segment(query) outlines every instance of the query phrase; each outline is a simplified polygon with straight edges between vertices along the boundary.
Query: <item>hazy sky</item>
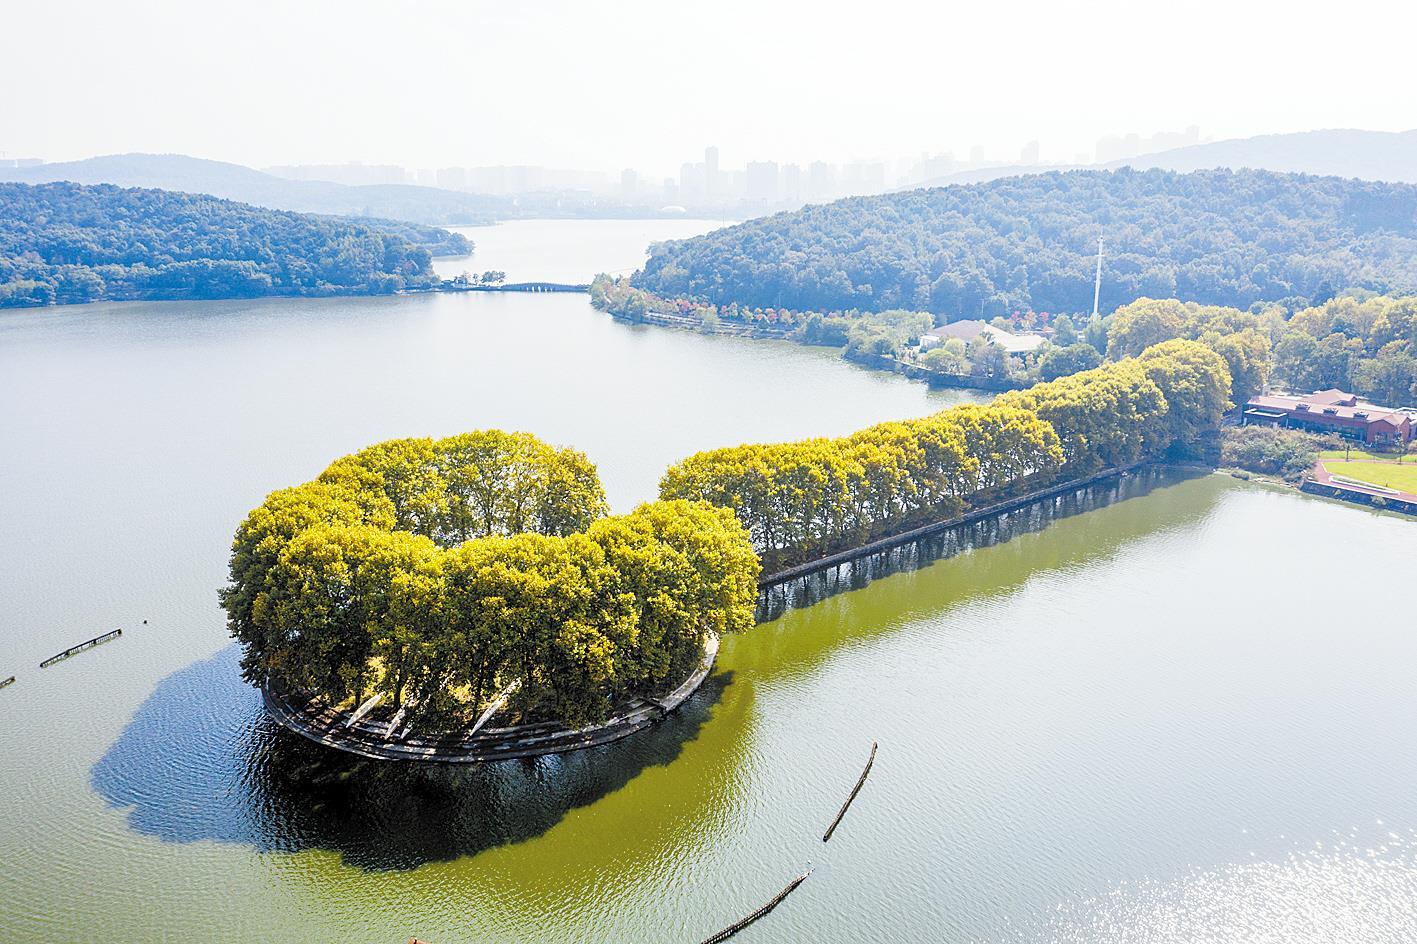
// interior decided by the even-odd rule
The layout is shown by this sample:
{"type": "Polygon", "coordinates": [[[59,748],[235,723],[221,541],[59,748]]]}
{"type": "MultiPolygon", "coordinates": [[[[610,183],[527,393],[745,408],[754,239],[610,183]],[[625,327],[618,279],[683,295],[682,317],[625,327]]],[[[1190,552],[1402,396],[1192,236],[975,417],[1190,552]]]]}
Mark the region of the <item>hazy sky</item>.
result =
{"type": "Polygon", "coordinates": [[[1012,159],[1028,139],[1040,139],[1045,159],[1070,160],[1106,133],[1178,130],[1195,123],[1211,138],[1332,127],[1402,130],[1417,126],[1417,80],[1412,76],[1410,43],[1417,16],[1411,3],[1283,4],[1248,0],[1078,3],[815,2],[786,4],[759,0],[564,2],[445,0],[250,0],[221,4],[194,0],[0,0],[7,41],[0,59],[0,152],[58,160],[125,151],[179,152],[255,165],[356,160],[422,167],[511,163],[614,169],[629,166],[666,176],[716,142],[727,167],[752,159],[795,161],[897,157],[984,144],[991,156],[1012,159]]]}

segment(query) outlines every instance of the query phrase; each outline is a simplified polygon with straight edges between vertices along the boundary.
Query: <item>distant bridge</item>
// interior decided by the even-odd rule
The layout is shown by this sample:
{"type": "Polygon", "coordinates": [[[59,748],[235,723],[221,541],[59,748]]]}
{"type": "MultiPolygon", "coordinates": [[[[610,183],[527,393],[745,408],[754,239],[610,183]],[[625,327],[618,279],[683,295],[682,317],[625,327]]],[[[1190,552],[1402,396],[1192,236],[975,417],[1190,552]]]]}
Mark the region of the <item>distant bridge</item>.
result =
{"type": "Polygon", "coordinates": [[[494,284],[476,283],[459,283],[451,281],[442,282],[441,290],[450,292],[471,291],[546,293],[555,292],[588,293],[590,289],[589,283],[581,283],[577,284],[539,281],[494,284]]]}

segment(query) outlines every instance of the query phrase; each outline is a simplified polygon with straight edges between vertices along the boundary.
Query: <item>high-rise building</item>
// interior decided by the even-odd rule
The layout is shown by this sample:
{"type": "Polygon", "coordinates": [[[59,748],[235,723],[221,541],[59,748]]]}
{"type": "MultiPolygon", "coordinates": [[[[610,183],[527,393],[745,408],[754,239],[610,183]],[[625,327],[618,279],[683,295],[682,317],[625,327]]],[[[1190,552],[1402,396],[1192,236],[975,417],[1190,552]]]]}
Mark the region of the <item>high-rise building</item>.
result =
{"type": "Polygon", "coordinates": [[[781,200],[793,204],[801,203],[803,199],[802,182],[802,174],[800,166],[796,164],[786,164],[781,169],[781,200]]]}
{"type": "Polygon", "coordinates": [[[1041,148],[1039,140],[1032,140],[1023,147],[1020,154],[1020,162],[1025,165],[1031,165],[1039,163],[1040,160],[1041,148]]]}
{"type": "Polygon", "coordinates": [[[779,198],[779,167],[775,161],[756,161],[746,164],[746,190],[745,197],[750,201],[765,203],[776,203],[779,198]]]}
{"type": "Polygon", "coordinates": [[[704,190],[706,196],[713,197],[718,195],[720,189],[719,184],[719,150],[717,146],[707,146],[705,150],[705,158],[703,166],[704,190]]]}
{"type": "Polygon", "coordinates": [[[841,184],[841,193],[853,195],[879,193],[885,189],[885,174],[886,168],[884,162],[872,161],[856,161],[844,166],[841,184]]]}
{"type": "Polygon", "coordinates": [[[408,175],[404,168],[397,165],[366,165],[360,162],[351,162],[343,164],[309,165],[282,165],[266,168],[266,172],[289,179],[326,181],[356,186],[375,184],[400,184],[406,182],[408,175]]]}
{"type": "Polygon", "coordinates": [[[960,168],[952,152],[946,152],[935,156],[922,155],[921,159],[912,167],[906,178],[909,183],[925,183],[933,181],[953,173],[960,168]]]}
{"type": "Polygon", "coordinates": [[[685,163],[681,165],[679,185],[680,198],[686,205],[700,203],[706,198],[706,165],[699,163],[685,163]]]}
{"type": "Polygon", "coordinates": [[[837,179],[835,166],[821,161],[814,161],[809,165],[808,174],[806,200],[829,200],[837,194],[837,179]]]}
{"type": "Polygon", "coordinates": [[[876,162],[865,162],[863,166],[863,180],[866,193],[882,193],[886,187],[886,166],[884,162],[874,161],[876,162]]]}
{"type": "Polygon", "coordinates": [[[447,189],[461,189],[465,187],[467,182],[467,176],[466,169],[462,167],[450,167],[437,170],[436,180],[439,187],[447,189]]]}

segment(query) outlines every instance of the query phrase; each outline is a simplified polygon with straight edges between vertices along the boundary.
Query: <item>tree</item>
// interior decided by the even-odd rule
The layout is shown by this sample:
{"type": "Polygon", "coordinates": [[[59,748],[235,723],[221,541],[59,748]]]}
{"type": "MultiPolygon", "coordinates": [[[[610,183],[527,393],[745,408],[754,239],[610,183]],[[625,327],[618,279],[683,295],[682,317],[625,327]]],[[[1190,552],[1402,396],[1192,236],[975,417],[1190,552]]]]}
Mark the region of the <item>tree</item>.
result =
{"type": "Polygon", "coordinates": [[[982,335],[968,345],[968,356],[973,374],[977,376],[1004,378],[1008,372],[1008,355],[1002,347],[986,336],[982,335]]]}
{"type": "Polygon", "coordinates": [[[1271,367],[1271,346],[1267,337],[1254,328],[1247,328],[1241,331],[1222,335],[1214,331],[1206,332],[1200,340],[1224,359],[1230,376],[1231,386],[1230,399],[1236,405],[1243,405],[1267,386],[1271,367]]]}
{"type": "Polygon", "coordinates": [[[1101,362],[1101,356],[1093,346],[1084,342],[1078,342],[1065,347],[1049,347],[1043,355],[1039,365],[1039,376],[1045,381],[1050,381],[1066,375],[1096,368],[1101,362]]]}
{"type": "Polygon", "coordinates": [[[1417,358],[1395,346],[1386,347],[1374,358],[1361,360],[1353,373],[1353,382],[1355,390],[1364,396],[1384,404],[1399,406],[1417,404],[1417,358]]]}
{"type": "Polygon", "coordinates": [[[1183,303],[1170,298],[1159,300],[1142,298],[1119,309],[1109,318],[1107,355],[1112,361],[1136,355],[1152,345],[1183,336],[1187,313],[1183,303]]]}
{"type": "Polygon", "coordinates": [[[1284,333],[1275,347],[1275,375],[1292,390],[1310,391],[1318,388],[1317,376],[1318,372],[1314,359],[1314,352],[1318,342],[1304,331],[1291,330],[1284,333]]]}
{"type": "Polygon", "coordinates": [[[1108,344],[1108,332],[1106,320],[1099,316],[1092,316],[1084,327],[1083,340],[1091,346],[1101,355],[1106,355],[1108,344]]]}
{"type": "Polygon", "coordinates": [[[1225,360],[1207,344],[1181,339],[1174,339],[1146,349],[1136,360],[1148,377],[1164,395],[1167,405],[1164,417],[1165,439],[1152,448],[1171,450],[1184,456],[1207,433],[1219,430],[1223,414],[1231,404],[1233,382],[1225,360]]]}
{"type": "Polygon", "coordinates": [[[936,372],[954,375],[962,375],[969,372],[969,363],[965,342],[957,338],[950,338],[941,344],[922,353],[917,360],[923,366],[936,372]]]}

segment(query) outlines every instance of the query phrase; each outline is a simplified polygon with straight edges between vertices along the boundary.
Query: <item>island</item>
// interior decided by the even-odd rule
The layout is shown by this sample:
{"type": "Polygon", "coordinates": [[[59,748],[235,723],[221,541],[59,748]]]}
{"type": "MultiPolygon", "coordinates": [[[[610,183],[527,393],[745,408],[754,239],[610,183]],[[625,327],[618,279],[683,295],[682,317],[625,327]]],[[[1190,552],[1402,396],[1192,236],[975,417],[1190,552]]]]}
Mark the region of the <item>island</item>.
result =
{"type": "Polygon", "coordinates": [[[230,583],[221,595],[232,633],[243,647],[242,674],[264,689],[273,714],[307,737],[365,756],[447,761],[476,760],[582,747],[603,740],[585,729],[595,725],[603,735],[625,733],[682,701],[706,673],[718,635],[752,626],[759,562],[734,512],[700,501],[671,500],[645,504],[627,515],[609,516],[597,472],[581,452],[551,447],[529,434],[488,430],[446,438],[390,440],[335,461],[314,482],[273,492],[241,525],[234,540],[230,583]],[[498,730],[478,733],[498,713],[498,730]]]}
{"type": "Polygon", "coordinates": [[[874,542],[1008,499],[1028,501],[1060,483],[1081,482],[1150,461],[1183,458],[1213,448],[1231,388],[1225,360],[1200,342],[1174,338],[1116,362],[997,398],[990,406],[958,406],[920,419],[884,423],[842,438],[732,447],[695,454],[665,471],[658,500],[611,517],[595,468],[580,451],[550,446],[529,433],[492,430],[382,442],[335,461],[315,481],[274,492],[240,524],[233,543],[229,584],[220,594],[247,681],[262,688],[270,714],[291,730],[327,747],[382,760],[474,762],[574,750],[638,731],[683,703],[710,671],[719,636],[754,626],[760,589],[781,577],[761,570],[825,561],[844,551],[867,552],[874,542]]]}

